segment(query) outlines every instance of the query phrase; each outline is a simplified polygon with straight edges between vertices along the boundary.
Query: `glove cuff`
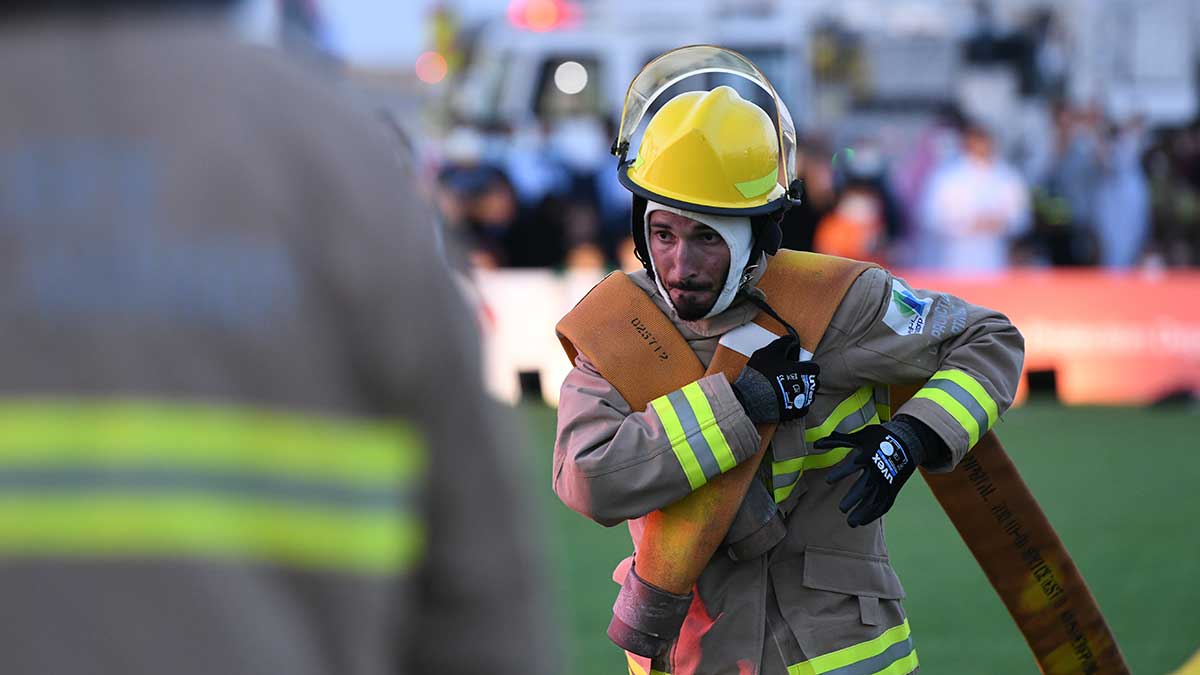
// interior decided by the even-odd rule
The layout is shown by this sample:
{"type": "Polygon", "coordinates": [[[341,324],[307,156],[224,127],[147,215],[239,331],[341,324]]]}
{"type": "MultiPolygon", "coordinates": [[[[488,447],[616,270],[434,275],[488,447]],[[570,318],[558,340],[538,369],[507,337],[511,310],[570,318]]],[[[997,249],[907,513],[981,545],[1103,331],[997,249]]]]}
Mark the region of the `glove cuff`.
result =
{"type": "Polygon", "coordinates": [[[779,422],[779,403],[769,380],[757,370],[746,366],[732,385],[734,394],[750,419],[756,424],[773,424],[779,422]]]}
{"type": "Polygon", "coordinates": [[[908,421],[911,417],[903,415],[881,424],[886,429],[902,443],[905,451],[909,454],[916,465],[921,465],[926,455],[926,450],[922,442],[921,435],[915,426],[908,421]]]}
{"type": "Polygon", "coordinates": [[[694,594],[678,595],[664,591],[641,579],[631,566],[613,607],[614,615],[607,632],[611,640],[623,649],[643,657],[654,658],[665,652],[672,641],[677,638],[690,607],[694,594]]]}
{"type": "Polygon", "coordinates": [[[949,447],[939,434],[921,420],[913,416],[905,414],[899,414],[892,420],[903,422],[912,428],[918,437],[921,447],[920,451],[922,456],[921,465],[936,470],[940,467],[950,467],[952,462],[952,454],[949,447]]]}

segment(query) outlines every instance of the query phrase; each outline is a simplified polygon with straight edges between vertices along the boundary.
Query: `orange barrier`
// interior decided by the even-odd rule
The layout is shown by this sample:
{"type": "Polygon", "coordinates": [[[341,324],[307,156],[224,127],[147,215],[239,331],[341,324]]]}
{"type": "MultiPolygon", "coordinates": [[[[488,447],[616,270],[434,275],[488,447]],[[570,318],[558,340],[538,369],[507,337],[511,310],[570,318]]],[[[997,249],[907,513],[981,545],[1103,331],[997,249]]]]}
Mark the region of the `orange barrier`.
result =
{"type": "MultiPolygon", "coordinates": [[[[1059,397],[1066,404],[1145,404],[1182,390],[1200,392],[1200,272],[1120,273],[1091,270],[1017,270],[996,276],[956,277],[914,270],[899,273],[915,288],[927,288],[952,293],[968,301],[1004,312],[1023,333],[1026,340],[1025,371],[1055,370],[1059,397]]],[[[929,325],[925,330],[937,330],[939,326],[929,325]]]]}
{"type": "MultiPolygon", "coordinates": [[[[1006,313],[1026,336],[1026,370],[1056,370],[1059,395],[1068,404],[1147,404],[1178,390],[1200,391],[1200,272],[1140,273],[1109,273],[1093,270],[1017,270],[998,276],[957,277],[917,270],[897,271],[915,287],[942,290],[1006,313]]],[[[502,399],[516,401],[518,371],[539,372],[547,404],[556,405],[559,385],[569,368],[550,327],[602,278],[602,272],[583,271],[560,274],[547,270],[491,270],[475,272],[480,303],[488,309],[483,322],[489,389],[502,399]]]]}

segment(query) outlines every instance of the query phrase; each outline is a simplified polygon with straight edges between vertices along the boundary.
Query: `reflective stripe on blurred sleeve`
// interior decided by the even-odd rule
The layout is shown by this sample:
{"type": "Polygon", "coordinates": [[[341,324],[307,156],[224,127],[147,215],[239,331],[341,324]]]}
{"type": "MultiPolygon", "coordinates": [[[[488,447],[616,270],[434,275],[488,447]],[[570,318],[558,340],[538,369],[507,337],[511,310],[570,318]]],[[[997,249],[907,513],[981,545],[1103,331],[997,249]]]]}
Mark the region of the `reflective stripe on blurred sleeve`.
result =
{"type": "Polygon", "coordinates": [[[425,471],[424,441],[407,424],[193,404],[126,401],[0,401],[0,538],[0,557],[166,558],[185,557],[256,562],[369,575],[389,575],[404,571],[421,557],[424,527],[416,511],[418,483],[425,471]]]}

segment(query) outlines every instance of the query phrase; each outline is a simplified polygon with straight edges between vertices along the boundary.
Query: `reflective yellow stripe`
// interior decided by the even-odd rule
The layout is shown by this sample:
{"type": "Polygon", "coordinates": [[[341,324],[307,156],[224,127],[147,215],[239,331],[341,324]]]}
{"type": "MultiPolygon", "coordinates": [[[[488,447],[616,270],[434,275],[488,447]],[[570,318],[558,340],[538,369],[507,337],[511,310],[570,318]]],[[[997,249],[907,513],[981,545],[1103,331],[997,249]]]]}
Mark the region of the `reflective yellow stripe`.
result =
{"type": "MultiPolygon", "coordinates": [[[[837,448],[827,452],[774,462],[772,466],[773,476],[778,476],[798,472],[795,481],[788,485],[774,490],[775,502],[782,503],[791,494],[804,471],[822,469],[831,467],[840,462],[850,453],[851,448],[837,448]]],[[[876,424],[880,422],[879,417],[875,416],[865,424],[852,431],[857,431],[871,424],[876,424]]]]}
{"type": "Polygon", "coordinates": [[[667,394],[651,401],[651,405],[661,420],[672,448],[692,489],[697,489],[716,476],[733,468],[737,464],[733,452],[718,424],[711,406],[698,382],[693,382],[676,391],[667,394]]]}
{"type": "Polygon", "coordinates": [[[670,673],[651,669],[649,673],[637,663],[632,655],[626,652],[630,675],[670,675],[670,673]]]}
{"type": "Polygon", "coordinates": [[[406,424],[177,402],[0,399],[0,557],[180,557],[251,561],[369,574],[394,574],[418,560],[424,543],[421,520],[412,511],[427,453],[418,433],[406,424]]]}
{"type": "Polygon", "coordinates": [[[923,388],[914,395],[912,399],[928,399],[941,407],[955,419],[968,435],[969,441],[968,448],[972,447],[977,443],[981,433],[978,423],[966,408],[950,394],[940,389],[923,388]]]}
{"type": "Polygon", "coordinates": [[[894,662],[883,670],[877,672],[875,675],[906,675],[916,670],[919,665],[917,652],[914,649],[911,653],[899,660],[894,662]]]}
{"type": "Polygon", "coordinates": [[[871,398],[873,392],[871,386],[864,386],[856,391],[849,397],[838,404],[822,424],[818,426],[805,430],[805,441],[811,443],[827,436],[835,430],[838,425],[852,414],[864,407],[871,398]]]}
{"type": "Polygon", "coordinates": [[[226,407],[206,404],[133,401],[0,400],[0,464],[31,462],[68,466],[84,461],[120,466],[159,463],[201,469],[230,469],[266,472],[297,477],[345,480],[358,485],[388,485],[398,479],[415,476],[423,470],[426,460],[421,439],[408,424],[226,407]]]}
{"type": "Polygon", "coordinates": [[[879,420],[888,421],[891,419],[891,408],[889,404],[881,403],[876,402],[876,416],[879,420]]]}
{"type": "Polygon", "coordinates": [[[772,493],[777,504],[784,502],[790,495],[798,484],[798,478],[797,480],[783,487],[774,489],[772,493]]]}
{"type": "Polygon", "coordinates": [[[844,459],[850,452],[851,448],[839,448],[820,454],[787,460],[773,464],[773,475],[782,475],[794,472],[798,472],[795,480],[788,485],[774,489],[774,498],[777,503],[782,503],[793,491],[804,471],[827,468],[831,467],[844,459]]]}
{"type": "Polygon", "coordinates": [[[697,381],[682,388],[684,394],[691,407],[700,427],[700,431],[708,443],[721,471],[726,472],[736,466],[736,460],[726,439],[718,425],[710,405],[697,381]]]}
{"type": "Polygon", "coordinates": [[[805,467],[808,456],[804,456],[780,461],[773,462],[773,475],[782,475],[798,471],[802,471],[805,467]]]}
{"type": "Polygon", "coordinates": [[[808,470],[822,469],[831,467],[840,462],[851,452],[851,448],[846,447],[844,448],[837,448],[821,454],[809,456],[804,468],[808,470]]]}
{"type": "Polygon", "coordinates": [[[775,475],[782,475],[798,471],[802,472],[806,470],[828,468],[841,461],[849,453],[850,448],[838,448],[822,453],[795,458],[774,463],[773,470],[775,475]]]}
{"type": "Polygon", "coordinates": [[[690,445],[678,417],[666,395],[651,401],[651,405],[658,415],[664,427],[673,451],[682,467],[692,490],[698,489],[706,483],[706,478],[690,445]]]}
{"type": "Polygon", "coordinates": [[[292,566],[374,575],[394,574],[405,570],[419,559],[423,545],[423,528],[412,514],[346,514],[333,509],[286,506],[191,495],[11,495],[0,492],[0,551],[4,557],[36,556],[71,557],[180,557],[269,562],[292,566]]]}
{"type": "Polygon", "coordinates": [[[980,383],[966,372],[957,369],[940,371],[936,373],[930,378],[931,380],[944,379],[954,382],[960,386],[977,401],[987,416],[989,429],[996,423],[998,416],[998,406],[980,383]]]}
{"type": "MultiPolygon", "coordinates": [[[[829,653],[801,663],[789,666],[787,675],[823,675],[851,665],[863,662],[883,654],[889,647],[907,640],[910,636],[910,625],[906,619],[903,623],[886,631],[876,638],[829,653]]],[[[915,649],[887,664],[881,664],[881,669],[863,673],[860,675],[901,675],[915,669],[918,664],[915,649]]]]}

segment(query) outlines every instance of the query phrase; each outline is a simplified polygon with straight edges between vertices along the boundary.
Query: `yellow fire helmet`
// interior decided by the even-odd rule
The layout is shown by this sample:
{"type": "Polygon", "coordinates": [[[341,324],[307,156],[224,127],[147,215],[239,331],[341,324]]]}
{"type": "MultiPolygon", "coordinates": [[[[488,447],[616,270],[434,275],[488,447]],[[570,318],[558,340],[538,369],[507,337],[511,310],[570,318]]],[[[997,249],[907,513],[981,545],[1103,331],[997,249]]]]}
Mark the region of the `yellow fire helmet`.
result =
{"type": "Polygon", "coordinates": [[[731,87],[721,86],[707,92],[696,91],[680,94],[665,104],[648,124],[635,160],[620,167],[620,175],[627,188],[653,200],[694,210],[720,209],[722,215],[756,215],[778,209],[785,190],[779,183],[778,141],[773,123],[762,108],[744,99],[731,87]]]}
{"type": "Polygon", "coordinates": [[[639,258],[650,267],[641,222],[647,200],[687,210],[724,216],[750,216],[754,225],[756,249],[774,255],[782,235],[778,226],[784,212],[799,198],[800,186],[796,179],[794,126],[788,109],[766,77],[747,58],[734,51],[710,45],[696,45],[669,51],[650,62],[630,84],[624,104],[620,129],[611,151],[619,158],[618,179],[634,196],[632,231],[639,258]],[[710,91],[692,91],[677,95],[662,106],[647,125],[635,157],[628,160],[629,143],[651,105],[672,85],[701,73],[720,73],[738,76],[758,86],[774,100],[774,119],[757,105],[742,98],[732,87],[720,86],[710,91]]]}

